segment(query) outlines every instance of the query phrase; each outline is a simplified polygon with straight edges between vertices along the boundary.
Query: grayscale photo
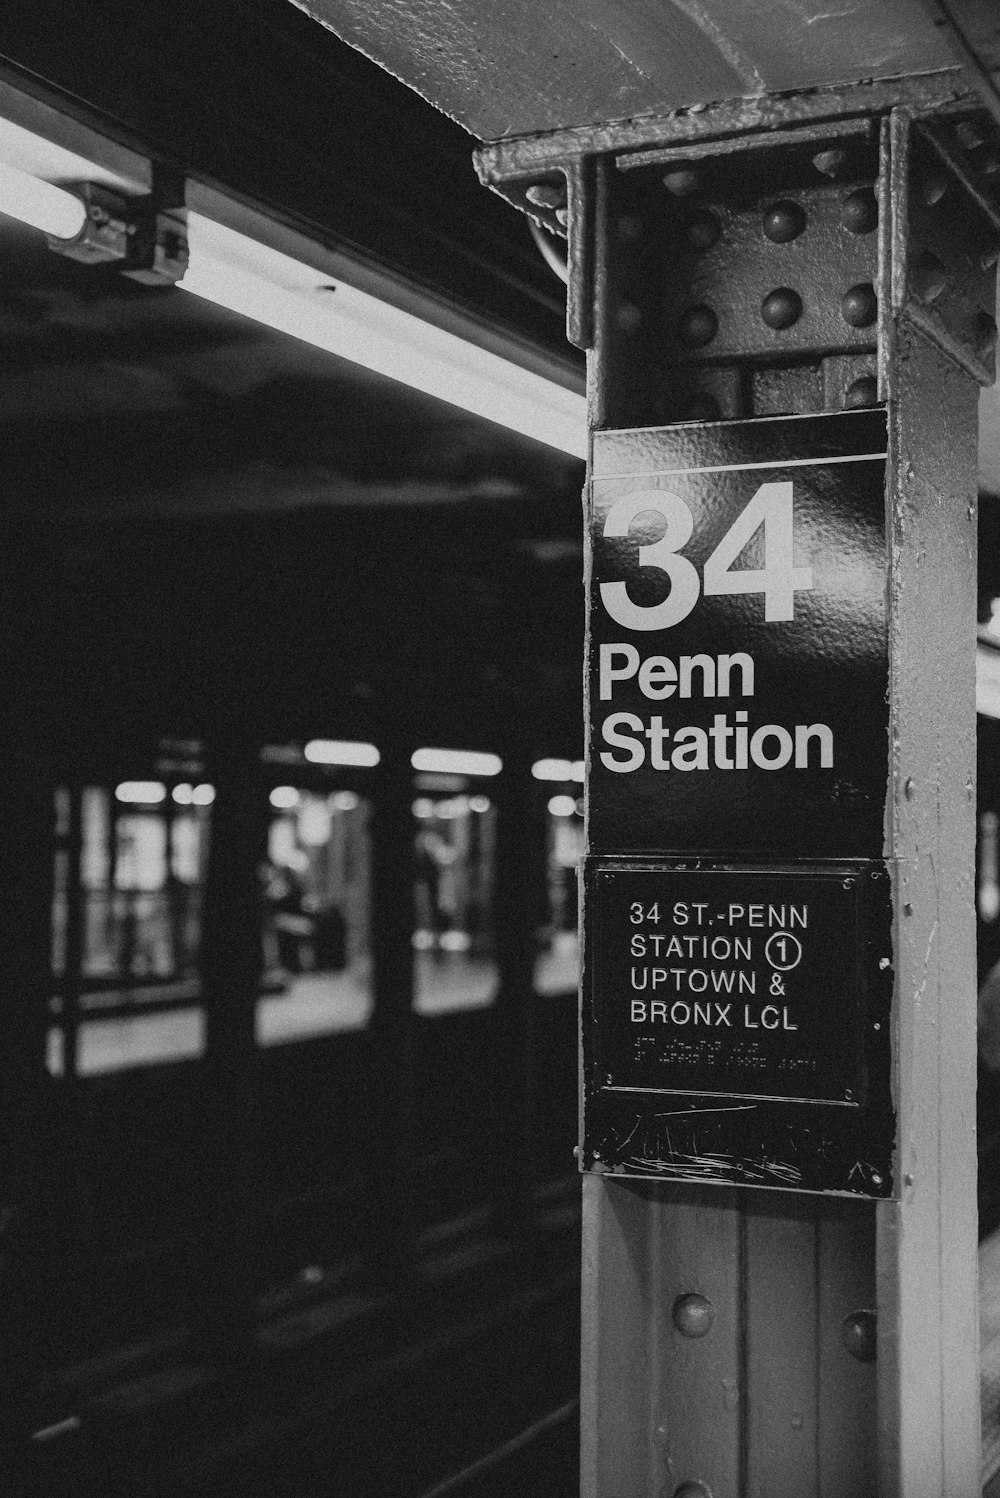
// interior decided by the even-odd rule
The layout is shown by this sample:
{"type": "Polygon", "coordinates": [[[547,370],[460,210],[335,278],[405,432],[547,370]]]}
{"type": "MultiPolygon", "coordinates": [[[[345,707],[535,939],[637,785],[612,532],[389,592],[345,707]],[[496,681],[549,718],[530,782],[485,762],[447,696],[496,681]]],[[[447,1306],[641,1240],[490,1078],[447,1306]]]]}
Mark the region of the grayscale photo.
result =
{"type": "Polygon", "coordinates": [[[1000,241],[1000,6],[981,0],[391,0],[7,0],[0,36],[0,1498],[1000,1498],[1000,401],[995,382],[1000,241]]]}

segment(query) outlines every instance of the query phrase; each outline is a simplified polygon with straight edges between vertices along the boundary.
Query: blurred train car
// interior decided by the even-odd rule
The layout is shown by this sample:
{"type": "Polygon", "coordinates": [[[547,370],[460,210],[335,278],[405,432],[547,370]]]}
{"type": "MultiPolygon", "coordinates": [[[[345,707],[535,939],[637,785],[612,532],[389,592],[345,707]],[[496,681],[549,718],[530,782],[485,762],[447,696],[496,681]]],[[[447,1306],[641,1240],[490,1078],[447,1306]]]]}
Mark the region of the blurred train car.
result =
{"type": "MultiPolygon", "coordinates": [[[[42,232],[0,215],[4,528],[2,605],[5,1020],[0,1281],[7,1313],[0,1370],[5,1494],[395,1494],[572,1491],[575,1484],[579,1202],[575,1163],[576,864],[582,837],[580,460],[169,284],[53,252],[42,232]]],[[[563,291],[511,209],[479,192],[465,135],[285,3],[254,6],[152,6],[131,30],[125,5],[78,17],[11,14],[0,116],[0,160],[43,176],[134,183],[168,207],[180,188],[252,253],[307,246],[329,299],[347,260],[402,302],[579,391],[582,374],[562,345],[563,291]],[[319,85],[327,103],[287,110],[304,81],[319,85]]]]}

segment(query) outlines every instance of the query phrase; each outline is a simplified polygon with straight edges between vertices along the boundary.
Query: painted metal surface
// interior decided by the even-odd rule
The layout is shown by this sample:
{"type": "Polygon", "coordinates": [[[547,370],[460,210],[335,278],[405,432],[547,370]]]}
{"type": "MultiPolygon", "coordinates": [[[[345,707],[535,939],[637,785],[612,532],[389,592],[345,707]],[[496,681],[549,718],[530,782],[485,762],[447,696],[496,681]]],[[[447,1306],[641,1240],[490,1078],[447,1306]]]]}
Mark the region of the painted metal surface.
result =
{"type": "Polygon", "coordinates": [[[787,0],[784,4],[741,0],[613,0],[562,0],[541,9],[528,0],[502,7],[468,0],[462,5],[441,5],[435,0],[395,0],[375,7],[358,0],[295,0],[306,11],[485,140],[686,109],[705,102],[931,71],[952,65],[952,53],[927,12],[914,0],[859,0],[834,8],[809,0],[787,0]]]}

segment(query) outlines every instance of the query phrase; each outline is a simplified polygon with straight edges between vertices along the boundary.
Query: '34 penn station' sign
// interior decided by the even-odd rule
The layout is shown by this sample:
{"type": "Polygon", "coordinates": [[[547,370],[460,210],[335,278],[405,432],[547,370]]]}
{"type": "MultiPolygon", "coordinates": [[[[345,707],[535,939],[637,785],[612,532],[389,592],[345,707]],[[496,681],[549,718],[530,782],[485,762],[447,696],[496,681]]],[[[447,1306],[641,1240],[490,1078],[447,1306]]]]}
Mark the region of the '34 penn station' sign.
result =
{"type": "Polygon", "coordinates": [[[892,1192],[889,1010],[891,983],[886,870],[881,862],[888,730],[884,488],[886,429],[883,411],[595,434],[591,489],[588,633],[588,858],[584,1000],[585,1168],[879,1195],[892,1192]]]}

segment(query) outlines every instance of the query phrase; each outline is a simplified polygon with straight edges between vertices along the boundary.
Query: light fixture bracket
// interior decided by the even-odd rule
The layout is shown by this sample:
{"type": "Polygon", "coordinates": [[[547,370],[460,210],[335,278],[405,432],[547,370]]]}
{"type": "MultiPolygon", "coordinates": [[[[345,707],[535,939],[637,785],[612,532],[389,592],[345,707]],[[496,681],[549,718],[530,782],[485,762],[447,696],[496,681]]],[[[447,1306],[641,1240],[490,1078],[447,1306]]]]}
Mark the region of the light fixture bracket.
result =
{"type": "Polygon", "coordinates": [[[87,264],[117,263],[122,274],[141,283],[151,285],[174,284],[182,278],[188,263],[188,245],[186,219],[182,192],[179,202],[164,202],[164,195],[156,190],[143,196],[131,197],[92,181],[64,185],[83,202],[86,214],[83,226],[71,240],[47,236],[48,247],[57,253],[87,264]]]}
{"type": "Polygon", "coordinates": [[[103,264],[125,260],[129,252],[129,238],[134,232],[134,215],[129,197],[97,183],[83,182],[59,184],[82,201],[86,215],[80,231],[71,239],[48,235],[47,240],[50,250],[86,264],[103,264]]]}

